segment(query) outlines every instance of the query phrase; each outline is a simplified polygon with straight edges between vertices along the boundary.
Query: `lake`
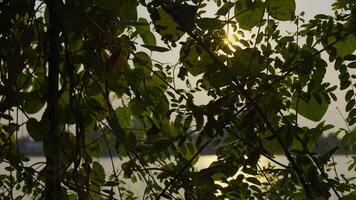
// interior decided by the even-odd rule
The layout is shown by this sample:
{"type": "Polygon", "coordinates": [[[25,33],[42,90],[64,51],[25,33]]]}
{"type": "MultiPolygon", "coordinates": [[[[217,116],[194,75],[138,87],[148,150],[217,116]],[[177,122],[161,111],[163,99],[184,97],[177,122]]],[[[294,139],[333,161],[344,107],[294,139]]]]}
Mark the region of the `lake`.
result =
{"type": "MultiPolygon", "coordinates": [[[[348,171],[347,169],[349,165],[347,162],[352,159],[349,157],[347,158],[343,155],[335,155],[333,160],[337,163],[336,167],[339,177],[342,173],[347,177],[356,176],[356,171],[348,171]]],[[[205,155],[200,157],[198,161],[195,165],[195,169],[203,169],[208,167],[212,162],[216,160],[216,156],[210,155],[205,155]]],[[[143,195],[145,185],[143,183],[139,183],[131,184],[129,179],[127,179],[127,188],[131,189],[139,198],[143,195]]],[[[109,157],[102,157],[97,159],[103,166],[105,168],[106,174],[112,173],[112,168],[111,161],[109,157]]],[[[30,165],[37,162],[42,162],[45,160],[44,157],[31,157],[31,161],[27,164],[30,165]]],[[[118,159],[113,160],[114,164],[117,169],[121,169],[121,165],[124,161],[118,159]]],[[[276,156],[276,160],[284,164],[287,164],[287,159],[283,156],[276,156]]],[[[269,163],[267,159],[261,158],[259,162],[260,166],[265,166],[269,163]]],[[[6,166],[3,162],[0,166],[0,172],[4,174],[4,167],[6,166]]],[[[334,170],[328,172],[329,176],[334,177],[335,175],[334,170]]],[[[333,195],[331,199],[337,199],[333,195]]],[[[355,179],[353,182],[356,183],[355,179]]]]}

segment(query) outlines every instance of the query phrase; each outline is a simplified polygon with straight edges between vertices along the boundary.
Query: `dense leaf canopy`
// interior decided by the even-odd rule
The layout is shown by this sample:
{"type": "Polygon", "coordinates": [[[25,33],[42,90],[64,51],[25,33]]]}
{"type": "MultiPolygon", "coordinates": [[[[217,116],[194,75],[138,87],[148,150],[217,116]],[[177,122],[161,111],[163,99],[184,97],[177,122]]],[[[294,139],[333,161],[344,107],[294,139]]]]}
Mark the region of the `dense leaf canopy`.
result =
{"type": "Polygon", "coordinates": [[[354,177],[339,175],[334,167],[333,156],[338,149],[351,156],[348,168],[353,173],[356,169],[355,145],[356,137],[351,128],[345,129],[324,122],[323,118],[331,104],[339,99],[345,99],[345,122],[349,128],[356,123],[355,91],[356,45],[356,2],[352,0],[335,0],[332,5],[334,15],[319,14],[307,21],[302,13],[296,13],[296,0],[47,0],[2,0],[0,6],[0,164],[6,167],[0,174],[0,199],[138,199],[326,199],[331,198],[356,199],[354,177]],[[32,139],[42,143],[46,163],[28,164],[31,157],[20,151],[19,134],[26,131],[32,139]],[[316,142],[332,128],[332,135],[341,139],[341,144],[325,146],[315,153],[316,142]],[[206,148],[211,148],[216,158],[209,167],[198,169],[196,163],[206,148]],[[117,166],[113,161],[111,169],[105,169],[97,159],[105,153],[113,160],[122,158],[122,164],[117,166]],[[171,51],[177,52],[177,64],[165,63],[161,58],[171,51]],[[138,197],[129,185],[141,181],[143,197],[138,197]],[[333,70],[337,83],[325,79],[326,71],[333,70]],[[302,117],[316,123],[307,128],[300,122],[302,117]],[[196,97],[203,94],[210,100],[203,105],[196,97]],[[275,161],[276,154],[285,154],[286,162],[275,161]],[[281,25],[286,23],[295,28],[287,33],[281,25]],[[260,159],[268,159],[273,165],[261,166],[260,159]],[[334,94],[340,90],[345,91],[344,98],[334,94]],[[327,173],[334,168],[336,173],[327,173]]]}

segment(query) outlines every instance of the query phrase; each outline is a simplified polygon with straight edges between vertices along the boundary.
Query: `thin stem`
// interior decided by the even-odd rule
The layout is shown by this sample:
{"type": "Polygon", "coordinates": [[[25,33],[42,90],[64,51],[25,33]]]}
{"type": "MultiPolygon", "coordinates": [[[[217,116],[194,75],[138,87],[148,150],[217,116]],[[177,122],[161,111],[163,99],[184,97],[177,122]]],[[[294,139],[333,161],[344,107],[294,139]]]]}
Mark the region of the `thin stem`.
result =
{"type": "Polygon", "coordinates": [[[339,114],[342,118],[347,128],[347,129],[351,134],[352,131],[346,119],[343,115],[339,108],[340,107],[336,107],[337,110],[339,114]]]}
{"type": "MultiPolygon", "coordinates": [[[[303,141],[298,134],[295,134],[296,139],[297,139],[302,146],[304,150],[305,151],[306,151],[309,156],[312,160],[314,164],[318,169],[323,177],[328,183],[328,184],[331,188],[338,198],[339,199],[341,199],[341,197],[337,191],[335,187],[334,188],[332,182],[331,184],[326,173],[323,169],[322,166],[319,165],[317,161],[309,150],[307,146],[303,141]]],[[[282,112],[279,112],[279,113],[282,117],[282,118],[286,123],[289,127],[293,127],[292,126],[288,121],[285,116],[282,112]]]]}
{"type": "Polygon", "coordinates": [[[257,162],[256,164],[258,168],[259,169],[266,180],[271,187],[271,189],[272,189],[274,193],[278,195],[278,193],[274,187],[274,186],[265,173],[261,167],[257,162]]]}
{"type": "MultiPolygon", "coordinates": [[[[122,198],[122,193],[120,187],[120,183],[117,173],[116,175],[116,171],[112,155],[111,149],[108,141],[106,137],[106,135],[103,136],[103,137],[105,141],[105,143],[107,147],[109,154],[112,168],[115,179],[118,185],[117,185],[120,198],[120,200],[124,199],[122,198]]],[[[104,133],[104,132],[101,127],[102,126],[100,126],[102,134],[104,133]]]]}

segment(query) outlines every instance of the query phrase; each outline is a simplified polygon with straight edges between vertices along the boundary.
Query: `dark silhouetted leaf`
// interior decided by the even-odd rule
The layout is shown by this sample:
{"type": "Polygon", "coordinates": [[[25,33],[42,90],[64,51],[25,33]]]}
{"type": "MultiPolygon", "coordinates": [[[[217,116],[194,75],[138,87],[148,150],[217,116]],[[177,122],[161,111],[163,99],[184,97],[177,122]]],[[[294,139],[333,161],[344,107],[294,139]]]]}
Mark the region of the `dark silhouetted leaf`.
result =
{"type": "Polygon", "coordinates": [[[346,112],[348,112],[352,109],[354,109],[355,105],[355,100],[353,99],[351,100],[347,103],[345,108],[346,112]]]}
{"type": "Polygon", "coordinates": [[[49,121],[44,119],[40,121],[38,121],[34,118],[30,118],[27,122],[26,124],[26,128],[30,136],[36,141],[42,141],[47,134],[49,133],[50,129],[50,125],[49,121]]]}
{"type": "Polygon", "coordinates": [[[345,96],[345,100],[348,101],[354,96],[354,91],[353,90],[349,90],[346,94],[345,96]]]}
{"type": "Polygon", "coordinates": [[[162,52],[166,52],[171,50],[165,47],[150,45],[141,45],[141,46],[146,48],[152,51],[162,52]]]}
{"type": "Polygon", "coordinates": [[[225,4],[217,10],[216,15],[218,15],[225,16],[227,13],[235,4],[231,2],[225,2],[227,3],[223,3],[225,4]]]}
{"type": "Polygon", "coordinates": [[[353,63],[349,63],[348,66],[347,64],[348,68],[356,69],[356,62],[351,62],[353,63]]]}

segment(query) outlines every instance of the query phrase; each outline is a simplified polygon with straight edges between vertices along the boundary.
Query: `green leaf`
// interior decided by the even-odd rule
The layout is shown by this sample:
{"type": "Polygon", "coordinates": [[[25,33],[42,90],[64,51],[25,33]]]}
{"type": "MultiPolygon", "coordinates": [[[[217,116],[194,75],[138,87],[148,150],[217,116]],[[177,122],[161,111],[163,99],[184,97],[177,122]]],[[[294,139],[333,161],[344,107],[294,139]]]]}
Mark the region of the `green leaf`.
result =
{"type": "Polygon", "coordinates": [[[184,130],[188,130],[192,122],[192,115],[187,116],[184,120],[183,129],[184,130]]]}
{"type": "Polygon", "coordinates": [[[45,104],[44,101],[41,100],[40,94],[36,92],[29,93],[31,94],[26,95],[26,99],[24,100],[23,109],[29,114],[34,114],[40,111],[44,105],[45,104]]]}
{"type": "Polygon", "coordinates": [[[256,185],[261,185],[261,183],[257,178],[253,177],[247,177],[246,180],[247,181],[256,185]]]}
{"type": "Polygon", "coordinates": [[[118,8],[120,5],[120,1],[116,0],[93,0],[94,4],[99,7],[105,9],[110,10],[118,8]]]}
{"type": "Polygon", "coordinates": [[[228,85],[230,83],[231,83],[228,78],[228,76],[225,71],[218,71],[210,74],[208,79],[211,86],[215,87],[213,88],[219,88],[228,85]]]}
{"type": "Polygon", "coordinates": [[[75,194],[69,194],[67,198],[69,199],[67,200],[77,200],[77,195],[75,194]]]}
{"type": "Polygon", "coordinates": [[[298,97],[297,93],[294,93],[293,97],[292,98],[292,103],[291,108],[295,110],[301,115],[306,118],[316,122],[320,121],[326,112],[328,108],[328,103],[323,99],[325,98],[321,97],[321,103],[318,103],[313,94],[309,99],[298,97]]]}
{"type": "Polygon", "coordinates": [[[317,194],[318,194],[319,197],[323,196],[325,198],[319,198],[322,199],[327,199],[331,196],[330,195],[325,185],[321,183],[319,172],[318,174],[317,168],[313,166],[314,167],[310,167],[307,173],[307,179],[308,177],[310,184],[311,182],[311,187],[313,191],[317,194]]]}
{"type": "Polygon", "coordinates": [[[159,7],[159,8],[154,10],[151,14],[151,17],[156,30],[162,37],[162,38],[165,42],[169,41],[174,42],[178,41],[183,35],[184,33],[183,28],[179,26],[177,22],[173,19],[173,17],[166,12],[163,8],[159,7]]]}
{"type": "Polygon", "coordinates": [[[102,120],[105,119],[108,115],[108,109],[106,108],[104,96],[103,98],[101,95],[97,95],[99,96],[93,97],[88,99],[87,104],[90,107],[88,108],[94,111],[91,113],[94,118],[98,120],[102,120]]]}
{"type": "Polygon", "coordinates": [[[138,98],[135,98],[129,102],[129,107],[131,110],[133,115],[138,116],[142,115],[144,111],[145,112],[147,110],[148,106],[145,101],[137,97],[138,98]]]}
{"type": "Polygon", "coordinates": [[[212,173],[211,178],[215,181],[220,181],[224,179],[225,177],[226,179],[226,175],[224,173],[220,172],[221,173],[218,172],[213,174],[212,173]]]}
{"type": "Polygon", "coordinates": [[[194,28],[195,22],[194,24],[195,17],[197,10],[197,6],[188,4],[186,3],[172,2],[174,3],[167,3],[166,11],[173,17],[174,21],[178,23],[184,30],[191,30],[194,28]]]}
{"type": "Polygon", "coordinates": [[[67,132],[61,132],[60,141],[59,143],[60,145],[61,152],[59,156],[60,161],[65,165],[70,164],[73,160],[75,156],[75,138],[74,134],[67,132]]]}
{"type": "Polygon", "coordinates": [[[294,138],[294,134],[295,134],[294,130],[291,128],[282,128],[280,129],[278,134],[279,134],[284,144],[287,148],[290,148],[292,146],[294,138]]]}
{"type": "Polygon", "coordinates": [[[283,21],[293,20],[294,19],[296,6],[295,0],[270,0],[269,3],[269,7],[268,11],[270,15],[271,16],[275,19],[283,21]]]}
{"type": "Polygon", "coordinates": [[[144,52],[138,52],[135,54],[135,58],[134,56],[133,61],[135,68],[141,69],[143,70],[145,74],[145,78],[150,76],[151,75],[152,63],[150,57],[144,52]]]}
{"type": "Polygon", "coordinates": [[[212,65],[214,63],[212,59],[208,53],[204,50],[198,47],[196,44],[192,43],[188,43],[181,48],[180,53],[180,57],[181,61],[190,73],[194,76],[196,76],[203,73],[209,69],[212,65]]]}
{"type": "Polygon", "coordinates": [[[223,27],[223,24],[219,19],[215,18],[202,18],[197,21],[197,25],[201,28],[205,30],[213,30],[218,29],[222,27],[223,27]]]}
{"type": "Polygon", "coordinates": [[[266,68],[266,64],[263,62],[263,58],[260,54],[259,50],[255,49],[254,51],[252,48],[247,48],[245,49],[237,49],[234,54],[234,56],[235,57],[231,58],[231,61],[228,66],[230,70],[234,75],[243,77],[246,76],[255,76],[259,74],[260,72],[266,68]]]}
{"type": "Polygon", "coordinates": [[[264,9],[264,5],[262,1],[260,0],[255,0],[252,4],[251,0],[241,0],[236,3],[235,10],[236,21],[239,23],[239,27],[243,29],[250,30],[255,26],[258,25],[261,20],[263,16],[264,9]]]}
{"type": "Polygon", "coordinates": [[[105,183],[105,172],[103,167],[99,162],[95,161],[94,160],[92,170],[93,174],[92,176],[94,180],[100,184],[101,185],[105,183]]]}
{"type": "MultiPolygon", "coordinates": [[[[344,57],[351,54],[355,51],[356,47],[356,38],[354,35],[350,35],[344,39],[337,42],[333,47],[335,47],[337,51],[336,52],[340,57],[344,57]]],[[[330,36],[332,37],[329,37],[326,45],[324,43],[324,46],[326,46],[332,43],[336,41],[336,39],[334,36],[330,36]]],[[[354,64],[350,64],[352,65],[347,67],[353,68],[353,67],[354,64]]]]}
{"type": "Polygon", "coordinates": [[[227,13],[235,4],[231,2],[227,2],[217,10],[216,15],[218,15],[225,16],[227,13]]]}
{"type": "Polygon", "coordinates": [[[281,146],[277,140],[278,139],[273,138],[273,134],[270,132],[265,132],[261,138],[261,141],[263,145],[270,154],[273,155],[277,153],[279,153],[283,152],[283,148],[282,150],[281,146]]]}
{"type": "Polygon", "coordinates": [[[101,148],[100,144],[97,141],[96,143],[89,145],[88,146],[86,149],[86,150],[90,156],[98,158],[99,157],[100,157],[102,149],[101,148]]]}
{"type": "MultiPolygon", "coordinates": [[[[115,1],[119,3],[120,5],[120,7],[118,11],[120,19],[126,21],[137,21],[137,9],[138,3],[137,1],[129,0],[105,0],[108,1],[115,1]]],[[[100,1],[102,0],[98,0],[96,1],[100,1]]]]}
{"type": "Polygon", "coordinates": [[[147,24],[147,25],[143,26],[145,25],[140,26],[136,26],[136,31],[137,29],[138,33],[142,39],[145,44],[148,45],[156,45],[156,39],[154,35],[150,30],[150,28],[148,22],[145,18],[139,18],[138,23],[147,24]]]}
{"type": "MultiPolygon", "coordinates": [[[[192,159],[195,154],[196,154],[198,150],[196,146],[192,143],[187,143],[185,144],[180,147],[180,152],[184,159],[188,160],[192,159]]],[[[193,165],[198,161],[199,157],[198,155],[193,161],[192,164],[193,165]]]]}
{"type": "Polygon", "coordinates": [[[322,165],[326,165],[330,160],[331,157],[334,156],[334,155],[339,148],[338,146],[337,146],[333,148],[324,153],[318,158],[320,162],[322,165]]]}
{"type": "Polygon", "coordinates": [[[27,122],[26,124],[26,128],[30,136],[36,141],[42,141],[47,134],[49,133],[50,129],[50,125],[49,121],[44,119],[40,121],[38,121],[34,118],[30,118],[27,122]]]}
{"type": "Polygon", "coordinates": [[[145,26],[149,26],[149,22],[148,24],[147,20],[143,18],[140,18],[140,20],[146,20],[146,21],[137,21],[139,22],[133,21],[128,21],[122,20],[118,21],[118,23],[124,26],[133,26],[138,27],[145,26]]]}

